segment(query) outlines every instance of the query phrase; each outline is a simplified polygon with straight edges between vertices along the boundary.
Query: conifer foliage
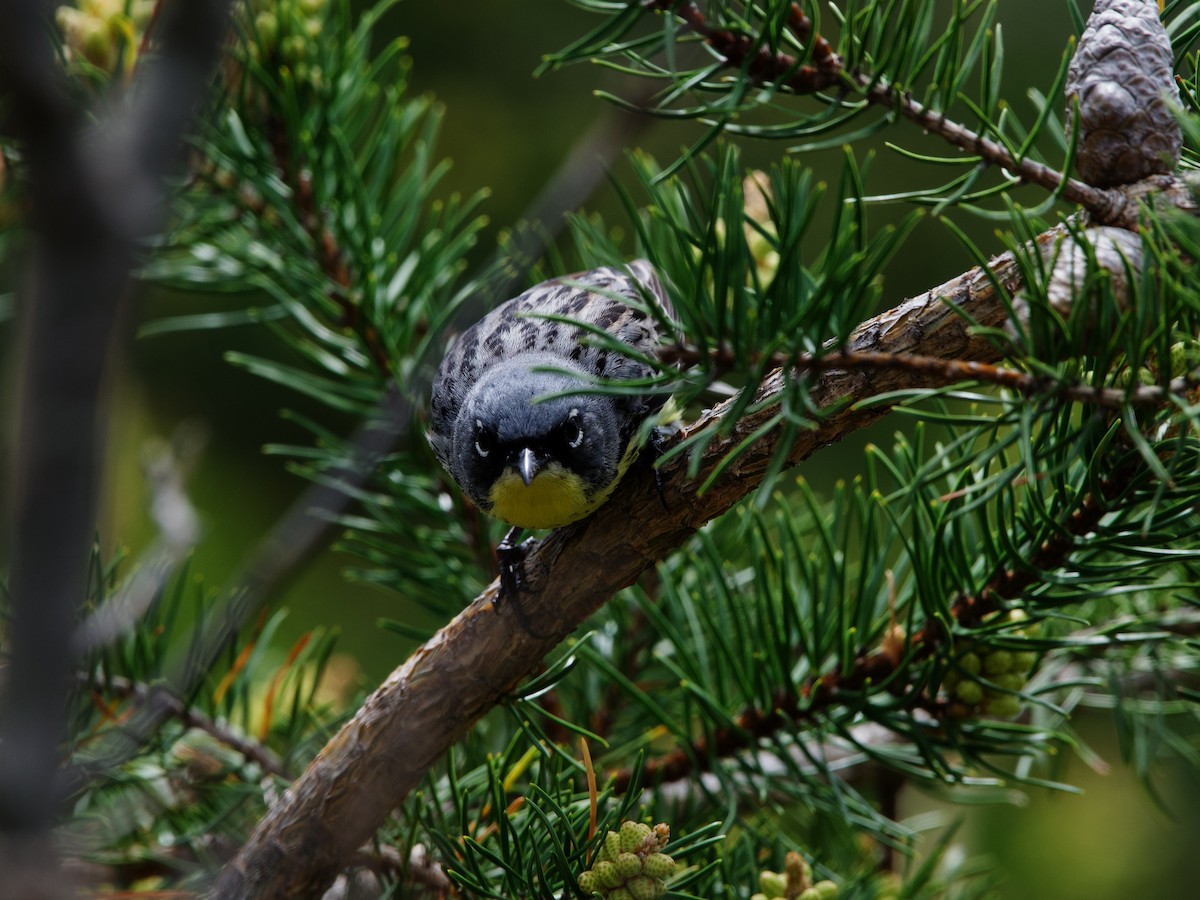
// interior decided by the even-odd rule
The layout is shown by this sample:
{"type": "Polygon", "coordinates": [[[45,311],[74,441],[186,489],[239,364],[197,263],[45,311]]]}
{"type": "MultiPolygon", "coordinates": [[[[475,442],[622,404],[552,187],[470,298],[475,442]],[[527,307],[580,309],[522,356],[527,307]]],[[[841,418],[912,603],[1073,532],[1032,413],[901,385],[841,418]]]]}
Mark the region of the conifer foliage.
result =
{"type": "MultiPolygon", "coordinates": [[[[234,580],[207,590],[186,561],[197,536],[181,478],[189,446],[159,447],[150,470],[161,541],[141,559],[105,559],[95,550],[70,636],[69,709],[59,750],[65,793],[53,818],[56,845],[85,864],[81,878],[118,889],[210,889],[219,897],[351,895],[524,898],[965,898],[986,896],[994,873],[952,847],[954,828],[900,816],[896,796],[911,785],[969,802],[1013,800],[1026,785],[1057,787],[1054,755],[1093,756],[1073,724],[1086,707],[1114,709],[1128,763],[1145,777],[1162,754],[1180,755],[1199,771],[1200,569],[1200,323],[1196,4],[1111,0],[1069,4],[1074,24],[1051,82],[1025,85],[1007,66],[998,0],[812,3],[669,0],[576,0],[594,26],[566,48],[546,48],[545,71],[587,61],[618,69],[649,92],[606,99],[689,127],[692,144],[666,160],[633,148],[613,180],[624,210],[610,221],[572,209],[567,236],[533,260],[512,240],[490,265],[468,264],[485,226],[486,195],[446,196],[436,134],[445,109],[409,90],[405,41],[382,39],[383,0],[358,13],[344,0],[238,0],[209,95],[190,128],[185,175],[171,186],[169,222],[141,241],[135,277],[145,284],[253,297],[239,310],[150,320],[140,335],[239,325],[272,330],[280,356],[229,353],[229,363],[302,394],[324,414],[294,415],[312,439],[269,448],[311,485],[299,507],[234,580]],[[677,316],[644,384],[595,384],[594,390],[672,393],[683,419],[651,466],[636,467],[595,517],[537,539],[526,560],[527,592],[497,604],[491,547],[499,536],[438,469],[423,438],[430,377],[447,343],[497,284],[641,258],[652,261],[677,316]],[[328,693],[333,635],[314,631],[277,656],[272,587],[324,538],[327,524],[360,561],[350,573],[425,607],[445,625],[433,635],[398,620],[384,625],[425,644],[367,697],[328,693]],[[889,265],[931,221],[954,236],[976,267],[907,299],[888,286],[889,265]],[[804,463],[848,435],[887,417],[895,433],[854,453],[852,479],[831,485],[809,481],[804,463]],[[880,142],[923,172],[919,184],[880,183],[870,164],[880,142]],[[817,153],[839,154],[840,178],[826,186],[808,164],[817,153]],[[742,162],[750,138],[778,151],[764,170],[742,162]],[[884,203],[905,209],[880,227],[871,213],[884,203]]],[[[65,99],[102,117],[140,91],[165,3],[80,1],[57,11],[55,39],[65,99]]],[[[39,145],[15,128],[0,156],[0,249],[11,265],[50,225],[29,208],[39,145]]],[[[28,598],[4,597],[18,623],[28,598]]]]}

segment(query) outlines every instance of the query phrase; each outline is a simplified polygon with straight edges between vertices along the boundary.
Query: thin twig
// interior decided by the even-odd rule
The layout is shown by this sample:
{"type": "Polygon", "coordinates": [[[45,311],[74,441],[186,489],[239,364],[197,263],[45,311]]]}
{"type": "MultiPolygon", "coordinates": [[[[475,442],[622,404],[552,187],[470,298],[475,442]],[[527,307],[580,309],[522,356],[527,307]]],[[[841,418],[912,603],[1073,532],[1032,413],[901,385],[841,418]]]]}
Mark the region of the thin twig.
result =
{"type": "Polygon", "coordinates": [[[811,21],[796,4],[792,4],[789,25],[801,41],[812,46],[808,62],[781,51],[772,52],[750,36],[711,26],[695,3],[657,0],[652,4],[663,13],[676,15],[687,29],[703,37],[731,68],[742,69],[755,84],[772,84],[798,94],[810,94],[840,85],[857,90],[869,103],[897,112],[927,131],[1026,182],[1041,186],[1088,210],[1101,222],[1115,221],[1128,205],[1123,194],[1090,186],[1027,157],[1017,158],[999,142],[968,128],[923,105],[908,92],[861,72],[847,72],[841,59],[822,36],[812,34],[811,21]]]}
{"type": "MultiPolygon", "coordinates": [[[[115,593],[101,606],[93,611],[76,630],[73,639],[76,655],[83,655],[110,644],[134,628],[195,545],[200,535],[199,519],[184,490],[184,473],[174,450],[164,441],[148,442],[143,452],[146,478],[150,492],[151,514],[159,529],[159,536],[147,550],[141,553],[130,574],[115,593]]],[[[179,447],[186,454],[198,452],[196,447],[179,447]]]]}
{"type": "MultiPolygon", "coordinates": [[[[771,710],[747,708],[735,717],[735,726],[715,730],[711,739],[699,738],[687,746],[646,762],[642,776],[650,783],[678,780],[707,769],[716,760],[754,747],[760,739],[798,723],[816,719],[832,706],[853,701],[870,685],[888,682],[894,674],[936,654],[948,635],[935,619],[931,623],[912,637],[903,656],[881,649],[860,655],[848,670],[816,674],[797,687],[783,687],[774,695],[771,710]]],[[[1018,597],[1040,578],[1041,574],[1066,564],[1079,539],[1095,529],[1111,500],[1127,487],[1116,477],[1099,482],[1111,495],[1086,494],[1051,537],[1038,546],[1023,569],[998,572],[978,593],[960,595],[950,606],[950,615],[961,627],[975,627],[984,617],[1003,608],[1006,601],[1018,597]]],[[[628,786],[634,774],[630,769],[615,773],[615,788],[618,793],[628,786]]],[[[907,695],[912,686],[895,682],[889,689],[897,695],[907,695]]],[[[921,703],[922,707],[944,715],[952,712],[934,703],[921,703]]]]}
{"type": "Polygon", "coordinates": [[[128,698],[143,706],[154,706],[171,718],[178,721],[188,728],[195,728],[208,734],[222,744],[236,751],[248,760],[255,762],[267,773],[287,779],[294,777],[271,750],[229,726],[188,705],[164,688],[150,685],[121,676],[96,676],[81,674],[77,678],[85,684],[94,685],[96,689],[122,699],[128,698]]]}
{"type": "MultiPolygon", "coordinates": [[[[932,377],[945,384],[970,381],[993,384],[1010,389],[1029,397],[1047,395],[1115,410],[1129,406],[1158,407],[1173,399],[1185,399],[1200,383],[1200,369],[1175,378],[1167,385],[1140,385],[1123,389],[1061,381],[1049,376],[1039,376],[989,363],[967,360],[945,359],[924,355],[842,350],[819,354],[803,352],[793,354],[775,353],[766,358],[769,364],[776,367],[814,371],[867,369],[872,370],[894,369],[932,377]]],[[[741,363],[727,347],[719,347],[703,353],[693,347],[674,345],[661,350],[660,357],[664,363],[690,366],[705,362],[714,367],[717,373],[737,370],[741,363]]],[[[762,363],[763,357],[759,356],[751,361],[762,363]]]]}

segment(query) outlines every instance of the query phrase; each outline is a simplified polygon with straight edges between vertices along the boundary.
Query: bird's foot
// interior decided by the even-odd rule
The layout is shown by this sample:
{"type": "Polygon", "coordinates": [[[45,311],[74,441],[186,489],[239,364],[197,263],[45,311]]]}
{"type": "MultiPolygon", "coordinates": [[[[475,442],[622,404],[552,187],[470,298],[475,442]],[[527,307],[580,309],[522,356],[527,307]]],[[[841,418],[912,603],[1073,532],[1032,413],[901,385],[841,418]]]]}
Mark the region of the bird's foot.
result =
{"type": "Polygon", "coordinates": [[[533,537],[521,542],[517,540],[521,532],[520,528],[515,527],[510,530],[496,547],[500,584],[500,590],[492,601],[496,606],[506,597],[516,603],[520,592],[528,590],[524,569],[524,563],[529,550],[533,543],[533,537]]]}
{"type": "Polygon", "coordinates": [[[644,455],[650,465],[659,499],[664,511],[668,511],[668,505],[666,501],[662,472],[657,463],[665,453],[669,444],[679,429],[659,426],[651,429],[647,450],[644,455]]]}

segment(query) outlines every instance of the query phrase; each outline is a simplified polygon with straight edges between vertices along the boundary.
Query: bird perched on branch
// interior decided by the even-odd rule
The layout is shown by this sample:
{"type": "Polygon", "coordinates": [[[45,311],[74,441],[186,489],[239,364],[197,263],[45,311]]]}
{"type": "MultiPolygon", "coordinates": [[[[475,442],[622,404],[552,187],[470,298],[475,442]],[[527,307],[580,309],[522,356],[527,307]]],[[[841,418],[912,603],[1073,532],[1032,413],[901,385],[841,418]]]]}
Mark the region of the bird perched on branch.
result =
{"type": "Polygon", "coordinates": [[[606,501],[640,451],[639,435],[643,423],[664,405],[665,395],[651,392],[586,393],[599,382],[649,380],[656,371],[643,357],[653,356],[673,311],[650,263],[640,259],[624,267],[606,267],[543,282],[495,309],[464,332],[442,361],[432,389],[431,427],[427,436],[440,462],[481,511],[515,526],[500,545],[502,590],[519,589],[521,552],[514,541],[520,530],[559,527],[583,519],[606,501]]]}

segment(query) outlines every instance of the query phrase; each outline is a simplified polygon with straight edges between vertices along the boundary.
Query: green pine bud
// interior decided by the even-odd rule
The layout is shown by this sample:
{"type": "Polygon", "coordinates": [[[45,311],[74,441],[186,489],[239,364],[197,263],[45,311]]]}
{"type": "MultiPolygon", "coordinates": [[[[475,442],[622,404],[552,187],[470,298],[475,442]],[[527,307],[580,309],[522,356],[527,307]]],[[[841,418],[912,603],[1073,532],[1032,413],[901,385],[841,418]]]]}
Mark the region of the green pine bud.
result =
{"type": "Polygon", "coordinates": [[[1033,651],[1022,651],[1013,653],[1013,672],[1029,673],[1037,662],[1037,653],[1033,651]]]}
{"type": "Polygon", "coordinates": [[[971,676],[978,675],[981,668],[981,664],[979,656],[973,652],[969,652],[962,655],[958,661],[959,669],[966,674],[971,676]]]}
{"type": "Polygon", "coordinates": [[[1012,718],[1019,714],[1021,710],[1021,702],[1018,697],[1010,695],[997,695],[989,699],[984,707],[984,713],[990,717],[1007,719],[1012,718]]]}
{"type": "Polygon", "coordinates": [[[615,860],[621,851],[621,842],[619,833],[608,831],[605,837],[604,843],[599,856],[600,859],[611,862],[615,860]]]}
{"type": "Polygon", "coordinates": [[[763,892],[771,897],[784,896],[787,890],[787,883],[786,874],[769,871],[763,871],[760,875],[760,887],[763,892]]]}
{"type": "Polygon", "coordinates": [[[1170,371],[1173,376],[1182,376],[1196,367],[1200,362],[1200,348],[1194,343],[1179,342],[1170,347],[1170,371]]]}
{"type": "Polygon", "coordinates": [[[756,893],[751,896],[750,900],[773,900],[773,898],[769,898],[766,894],[760,893],[756,893]]]}
{"type": "Polygon", "coordinates": [[[628,820],[622,823],[620,830],[620,850],[627,852],[635,852],[640,846],[645,837],[649,835],[650,831],[649,826],[628,820]]]}
{"type": "Polygon", "coordinates": [[[629,879],[642,873],[642,862],[640,857],[636,853],[628,852],[621,852],[617,857],[614,863],[618,872],[623,879],[629,879]]]}
{"type": "Polygon", "coordinates": [[[618,888],[611,891],[607,894],[606,900],[635,900],[633,894],[628,890],[624,888],[618,888]]]}
{"type": "Polygon", "coordinates": [[[965,704],[970,705],[978,704],[983,698],[983,691],[982,687],[978,682],[972,681],[962,681],[954,689],[955,696],[965,704]]]}
{"type": "Polygon", "coordinates": [[[983,661],[983,669],[986,674],[994,676],[1003,674],[1008,672],[1012,669],[1013,663],[1013,654],[1005,650],[994,650],[987,654],[983,661]]]}
{"type": "Polygon", "coordinates": [[[585,870],[579,874],[577,880],[579,888],[586,894],[594,894],[599,893],[601,888],[598,878],[592,870],[585,870]]]}
{"type": "Polygon", "coordinates": [[[1013,671],[999,676],[994,679],[996,685],[1006,690],[1013,691],[1019,691],[1026,683],[1027,679],[1024,672],[1013,671]]]}
{"type": "Polygon", "coordinates": [[[617,887],[622,884],[624,880],[619,873],[614,863],[609,861],[599,861],[594,865],[592,870],[602,890],[617,887]]]}
{"type": "Polygon", "coordinates": [[[822,900],[822,896],[818,890],[814,887],[810,887],[799,894],[797,900],[822,900]]]}
{"type": "Polygon", "coordinates": [[[666,892],[662,882],[644,875],[640,875],[627,882],[626,888],[635,900],[654,900],[666,892]]]}
{"type": "Polygon", "coordinates": [[[642,871],[651,877],[661,879],[668,879],[674,874],[676,867],[676,861],[670,856],[659,852],[651,854],[644,859],[642,865],[642,871]]]}
{"type": "Polygon", "coordinates": [[[265,46],[273,46],[278,37],[279,27],[278,19],[274,13],[269,11],[264,11],[255,16],[254,27],[260,43],[265,46]]]}
{"type": "Polygon", "coordinates": [[[838,896],[839,890],[838,885],[831,880],[823,880],[816,883],[813,887],[818,893],[823,900],[833,900],[838,896]]]}

